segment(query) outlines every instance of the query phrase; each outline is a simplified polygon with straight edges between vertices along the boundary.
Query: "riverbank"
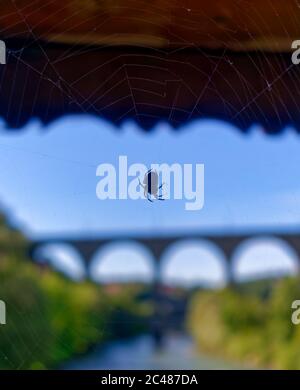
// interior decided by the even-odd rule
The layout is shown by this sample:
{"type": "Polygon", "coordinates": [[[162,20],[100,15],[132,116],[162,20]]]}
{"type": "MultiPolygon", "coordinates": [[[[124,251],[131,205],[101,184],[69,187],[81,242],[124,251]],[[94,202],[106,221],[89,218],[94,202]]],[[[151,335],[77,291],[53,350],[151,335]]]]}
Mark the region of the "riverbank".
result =
{"type": "Polygon", "coordinates": [[[91,346],[121,337],[131,337],[146,330],[145,321],[151,312],[150,304],[139,299],[139,295],[144,291],[144,287],[136,285],[111,286],[110,290],[87,281],[77,283],[52,270],[47,266],[40,267],[27,257],[28,249],[28,243],[25,237],[19,232],[9,227],[4,217],[0,213],[0,251],[1,255],[0,270],[0,300],[4,302],[6,307],[6,324],[0,325],[0,369],[40,369],[56,367],[74,357],[88,352],[91,346]]]}
{"type": "Polygon", "coordinates": [[[216,291],[197,292],[189,304],[188,327],[199,350],[211,355],[259,368],[290,369],[300,369],[300,352],[299,348],[300,336],[300,326],[294,325],[291,320],[291,303],[300,298],[300,278],[289,278],[280,280],[256,282],[216,291]]]}
{"type": "Polygon", "coordinates": [[[52,368],[74,357],[88,352],[89,348],[93,345],[124,336],[130,337],[145,330],[145,319],[149,314],[150,307],[146,303],[140,302],[137,298],[141,288],[137,286],[123,286],[121,290],[111,294],[100,286],[87,282],[75,283],[48,269],[41,270],[26,257],[22,252],[16,253],[15,249],[9,250],[2,246],[2,255],[0,265],[0,299],[6,303],[6,325],[1,325],[0,350],[0,369],[37,369],[52,368]]]}

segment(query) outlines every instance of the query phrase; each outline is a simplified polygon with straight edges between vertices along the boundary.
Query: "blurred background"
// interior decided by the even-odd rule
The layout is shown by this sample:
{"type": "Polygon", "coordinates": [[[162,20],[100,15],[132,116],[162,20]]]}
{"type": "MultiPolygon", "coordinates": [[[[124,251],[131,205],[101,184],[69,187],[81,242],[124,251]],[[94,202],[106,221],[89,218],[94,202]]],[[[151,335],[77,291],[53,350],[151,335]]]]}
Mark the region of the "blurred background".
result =
{"type": "Polygon", "coordinates": [[[0,68],[0,194],[1,208],[0,231],[0,299],[6,303],[6,325],[0,325],[0,369],[222,369],[263,368],[300,369],[300,327],[291,323],[292,302],[300,298],[299,258],[300,252],[300,201],[299,68],[291,63],[291,42],[300,37],[299,8],[295,1],[264,3],[255,1],[251,3],[191,1],[179,5],[164,1],[148,5],[142,1],[106,2],[69,0],[64,3],[19,0],[2,6],[0,29],[7,48],[7,63],[0,68]],[[141,163],[148,167],[154,163],[205,164],[205,202],[202,211],[185,211],[185,199],[151,203],[146,200],[99,200],[96,195],[98,164],[109,163],[117,167],[120,154],[128,156],[128,164],[141,163]]]}

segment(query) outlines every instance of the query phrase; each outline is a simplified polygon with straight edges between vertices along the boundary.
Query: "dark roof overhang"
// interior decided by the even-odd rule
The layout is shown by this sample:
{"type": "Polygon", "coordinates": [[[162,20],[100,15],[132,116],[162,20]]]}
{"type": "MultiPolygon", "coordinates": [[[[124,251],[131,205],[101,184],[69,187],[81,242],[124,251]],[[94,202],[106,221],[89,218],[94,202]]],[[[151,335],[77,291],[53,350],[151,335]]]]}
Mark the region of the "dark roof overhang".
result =
{"type": "Polygon", "coordinates": [[[163,119],[176,128],[194,119],[211,117],[225,120],[234,124],[243,131],[247,131],[253,123],[261,125],[267,133],[277,134],[290,124],[300,131],[300,67],[291,62],[291,42],[300,37],[299,8],[293,0],[267,2],[256,0],[252,2],[228,0],[213,2],[191,0],[182,5],[174,5],[174,1],[147,2],[127,0],[119,1],[112,6],[105,2],[67,0],[63,2],[55,0],[36,1],[18,0],[1,6],[0,28],[8,49],[7,64],[0,66],[0,114],[11,128],[22,128],[31,118],[38,118],[46,124],[66,114],[79,113],[90,113],[107,119],[118,125],[128,118],[136,120],[143,129],[150,129],[163,119]]]}

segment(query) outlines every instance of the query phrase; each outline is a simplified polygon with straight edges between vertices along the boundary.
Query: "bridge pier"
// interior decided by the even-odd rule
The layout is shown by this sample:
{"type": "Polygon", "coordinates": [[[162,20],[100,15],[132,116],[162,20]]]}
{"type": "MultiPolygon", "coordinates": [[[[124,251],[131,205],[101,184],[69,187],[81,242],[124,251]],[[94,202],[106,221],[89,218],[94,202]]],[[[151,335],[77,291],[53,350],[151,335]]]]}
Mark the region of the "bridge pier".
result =
{"type": "Polygon", "coordinates": [[[152,288],[152,293],[153,311],[151,321],[150,330],[152,334],[156,348],[160,348],[162,346],[164,337],[165,329],[164,319],[163,314],[163,295],[161,289],[162,287],[160,281],[156,280],[158,281],[154,281],[152,288]]]}

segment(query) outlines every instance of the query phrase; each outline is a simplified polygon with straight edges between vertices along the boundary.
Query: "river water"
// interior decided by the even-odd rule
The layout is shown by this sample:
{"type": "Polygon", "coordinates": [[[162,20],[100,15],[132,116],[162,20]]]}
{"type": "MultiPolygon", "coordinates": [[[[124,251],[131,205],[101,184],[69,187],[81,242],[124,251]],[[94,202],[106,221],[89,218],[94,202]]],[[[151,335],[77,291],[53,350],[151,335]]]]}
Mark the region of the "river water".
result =
{"type": "Polygon", "coordinates": [[[152,336],[147,334],[126,340],[113,341],[104,346],[97,347],[90,353],[86,356],[80,357],[66,364],[62,369],[74,369],[78,370],[83,369],[234,369],[241,368],[220,360],[208,357],[200,353],[195,351],[192,341],[188,336],[174,333],[166,336],[163,346],[159,349],[155,348],[152,336]]]}

